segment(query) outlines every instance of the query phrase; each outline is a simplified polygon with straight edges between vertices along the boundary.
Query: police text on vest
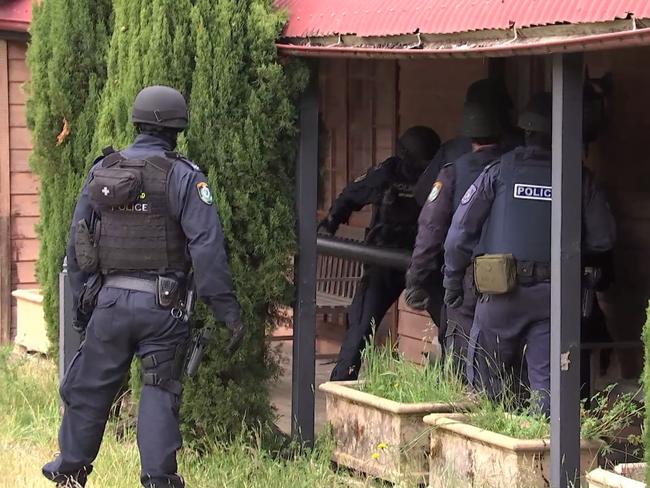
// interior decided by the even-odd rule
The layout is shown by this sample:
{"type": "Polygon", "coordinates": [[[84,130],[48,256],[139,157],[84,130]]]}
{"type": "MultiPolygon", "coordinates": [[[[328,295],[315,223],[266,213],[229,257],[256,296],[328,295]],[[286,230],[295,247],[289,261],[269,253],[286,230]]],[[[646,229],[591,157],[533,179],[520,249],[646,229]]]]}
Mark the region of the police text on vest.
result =
{"type": "Polygon", "coordinates": [[[552,187],[548,186],[521,184],[514,184],[514,198],[522,199],[546,201],[552,201],[552,187]]]}

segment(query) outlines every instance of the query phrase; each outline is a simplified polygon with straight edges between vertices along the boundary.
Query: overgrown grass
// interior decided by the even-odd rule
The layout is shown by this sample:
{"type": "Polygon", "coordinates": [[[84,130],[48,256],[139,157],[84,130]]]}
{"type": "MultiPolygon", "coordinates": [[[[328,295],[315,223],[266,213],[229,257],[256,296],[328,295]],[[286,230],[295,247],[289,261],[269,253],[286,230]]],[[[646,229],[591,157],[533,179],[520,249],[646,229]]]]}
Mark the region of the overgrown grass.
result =
{"type": "MultiPolygon", "coordinates": [[[[640,419],[643,414],[643,409],[634,399],[635,395],[627,393],[612,399],[611,393],[616,385],[612,384],[603,391],[598,393],[591,398],[591,408],[586,409],[584,402],[581,407],[581,438],[588,440],[602,440],[610,442],[615,440],[624,440],[635,446],[640,443],[640,439],[627,437],[622,439],[620,434],[636,420],[640,419]]],[[[550,434],[550,423],[548,417],[538,412],[534,408],[517,406],[514,397],[503,396],[500,401],[496,402],[483,397],[475,408],[468,415],[469,422],[476,427],[520,439],[535,439],[548,438],[550,434]]]]}
{"type": "Polygon", "coordinates": [[[437,361],[423,367],[408,361],[400,354],[395,352],[389,342],[385,347],[375,348],[372,344],[365,348],[363,353],[364,371],[364,381],[361,387],[362,391],[387,399],[404,403],[454,403],[469,400],[470,394],[455,366],[449,361],[443,362],[437,361]]]}
{"type": "MultiPolygon", "coordinates": [[[[38,358],[12,355],[8,349],[0,349],[0,465],[2,469],[0,487],[52,488],[52,484],[41,476],[40,468],[57,450],[57,432],[59,421],[58,385],[55,367],[51,362],[38,358]]],[[[300,454],[296,452],[285,459],[279,459],[260,447],[260,442],[255,435],[243,436],[231,444],[212,444],[208,454],[201,455],[188,449],[182,450],[179,458],[180,472],[184,475],[189,486],[197,488],[232,487],[294,488],[322,486],[333,487],[349,487],[353,480],[347,473],[332,471],[330,463],[331,442],[323,438],[312,452],[300,454]]],[[[99,488],[131,488],[139,484],[139,460],[134,431],[129,431],[118,440],[116,434],[116,425],[109,423],[105,439],[88,486],[99,488]]]]}

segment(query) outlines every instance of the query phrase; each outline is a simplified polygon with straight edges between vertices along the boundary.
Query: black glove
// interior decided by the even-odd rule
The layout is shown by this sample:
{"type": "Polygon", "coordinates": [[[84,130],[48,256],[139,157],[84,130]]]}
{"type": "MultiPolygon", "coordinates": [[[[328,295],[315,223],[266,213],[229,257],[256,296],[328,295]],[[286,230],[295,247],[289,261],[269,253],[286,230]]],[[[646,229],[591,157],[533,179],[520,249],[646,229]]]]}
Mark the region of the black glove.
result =
{"type": "Polygon", "coordinates": [[[331,235],[335,235],[338,228],[339,224],[333,220],[331,216],[328,215],[325,219],[321,220],[317,228],[317,232],[318,231],[323,228],[327,233],[331,235]]]}
{"type": "Polygon", "coordinates": [[[245,334],[246,328],[244,324],[240,321],[231,324],[227,324],[227,328],[229,329],[230,333],[230,340],[226,348],[227,354],[232,354],[237,351],[241,344],[245,334]]]}
{"type": "Polygon", "coordinates": [[[405,294],[405,300],[407,305],[412,308],[418,310],[424,310],[428,307],[429,297],[427,292],[423,289],[419,287],[411,287],[406,289],[405,294]]]}
{"type": "Polygon", "coordinates": [[[452,308],[457,308],[461,306],[463,302],[463,289],[445,289],[444,299],[444,303],[447,307],[452,308]]]}

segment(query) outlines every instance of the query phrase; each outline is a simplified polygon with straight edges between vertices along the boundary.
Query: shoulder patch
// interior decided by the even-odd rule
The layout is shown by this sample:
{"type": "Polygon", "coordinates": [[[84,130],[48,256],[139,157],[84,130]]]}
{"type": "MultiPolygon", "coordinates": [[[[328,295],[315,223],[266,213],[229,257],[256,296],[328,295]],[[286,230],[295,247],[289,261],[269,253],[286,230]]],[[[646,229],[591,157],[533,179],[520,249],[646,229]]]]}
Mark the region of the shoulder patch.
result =
{"type": "Polygon", "coordinates": [[[429,195],[427,199],[427,202],[431,203],[437,199],[441,191],[443,186],[442,182],[438,181],[436,181],[433,186],[429,195]]]}
{"type": "Polygon", "coordinates": [[[477,191],[476,185],[472,184],[467,190],[463,196],[461,200],[461,205],[466,205],[470,201],[477,191]]]}
{"type": "Polygon", "coordinates": [[[213,205],[213,197],[209,188],[207,182],[200,182],[196,185],[200,200],[207,205],[213,205]]]}

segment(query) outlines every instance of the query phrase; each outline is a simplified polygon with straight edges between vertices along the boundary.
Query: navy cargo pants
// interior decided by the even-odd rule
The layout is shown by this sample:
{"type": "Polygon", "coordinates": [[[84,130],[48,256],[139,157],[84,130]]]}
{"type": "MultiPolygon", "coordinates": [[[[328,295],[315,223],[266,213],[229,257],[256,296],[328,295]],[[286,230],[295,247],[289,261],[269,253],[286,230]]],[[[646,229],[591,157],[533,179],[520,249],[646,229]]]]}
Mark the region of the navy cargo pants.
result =
{"type": "Polygon", "coordinates": [[[474,318],[478,296],[474,284],[474,278],[473,267],[468,267],[463,280],[463,302],[458,308],[445,307],[446,317],[444,326],[440,331],[439,339],[445,353],[445,357],[452,357],[460,372],[465,372],[465,368],[467,356],[469,340],[474,318]]]}
{"type": "Polygon", "coordinates": [[[542,413],[550,415],[550,282],[544,282],[527,286],[518,286],[514,291],[500,295],[484,295],[479,301],[476,307],[474,323],[471,331],[467,363],[468,380],[476,387],[485,388],[490,397],[498,399],[512,386],[516,387],[523,370],[522,358],[525,364],[532,397],[536,405],[542,413]]]}
{"type": "Polygon", "coordinates": [[[374,328],[378,328],[385,314],[392,304],[396,302],[405,287],[405,278],[403,272],[376,266],[367,266],[356,290],[352,302],[347,311],[347,331],[340,350],[336,365],[331,374],[331,381],[357,380],[361,363],[361,353],[374,328]]]}
{"type": "Polygon", "coordinates": [[[182,361],[189,339],[189,325],[172,317],[169,311],[158,306],[152,293],[104,287],[99,293],[97,305],[88,326],[85,340],[70,365],[61,384],[60,393],[65,406],[59,437],[60,455],[42,469],[44,474],[50,480],[66,483],[70,475],[85,481],[85,473],[92,471],[92,464],[98,453],[111,406],[135,355],[141,358],[145,383],[140,400],[137,430],[137,439],[141,462],[141,483],[147,487],[184,487],[182,478],[177,474],[176,452],[181,448],[181,436],[179,428],[180,384],[182,361]]]}

